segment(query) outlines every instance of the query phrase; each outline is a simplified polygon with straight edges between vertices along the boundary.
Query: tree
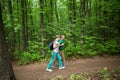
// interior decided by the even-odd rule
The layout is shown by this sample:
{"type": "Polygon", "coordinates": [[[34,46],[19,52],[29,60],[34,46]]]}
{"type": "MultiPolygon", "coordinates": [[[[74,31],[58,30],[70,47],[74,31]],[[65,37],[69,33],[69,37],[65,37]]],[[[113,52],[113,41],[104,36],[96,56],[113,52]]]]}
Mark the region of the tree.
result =
{"type": "Polygon", "coordinates": [[[57,0],[55,0],[55,10],[56,18],[58,26],[59,26],[59,16],[57,10],[57,0]]]}
{"type": "Polygon", "coordinates": [[[27,50],[28,42],[27,44],[28,38],[28,34],[27,29],[28,31],[27,20],[27,13],[26,4],[26,0],[21,0],[21,4],[22,12],[21,10],[22,14],[22,25],[23,39],[23,46],[24,48],[22,49],[26,51],[27,50]]]}
{"type": "MultiPolygon", "coordinates": [[[[41,40],[42,44],[41,42],[42,46],[43,47],[44,47],[44,13],[43,15],[44,11],[43,13],[44,4],[44,0],[40,0],[40,23],[41,35],[41,40]]],[[[45,57],[45,53],[44,48],[42,50],[43,57],[45,57]]]]}
{"type": "Polygon", "coordinates": [[[45,54],[45,53],[49,52],[47,45],[54,39],[56,34],[60,34],[60,35],[64,34],[66,37],[66,45],[65,49],[66,55],[68,55],[73,53],[76,55],[94,55],[106,53],[110,53],[110,54],[114,53],[118,53],[118,50],[120,46],[120,29],[119,24],[120,18],[119,14],[120,8],[120,1],[118,0],[113,0],[115,1],[109,0],[58,0],[13,0],[15,1],[10,0],[6,1],[7,0],[3,0],[2,5],[4,5],[2,9],[3,11],[3,19],[5,31],[7,35],[6,36],[6,40],[10,49],[15,47],[16,49],[10,52],[12,52],[16,54],[23,57],[27,55],[25,54],[28,53],[33,59],[32,61],[30,57],[31,62],[36,60],[41,59],[42,54],[44,58],[45,54]],[[38,52],[39,56],[38,55],[33,58],[32,54],[36,54],[38,52]]]}
{"type": "Polygon", "coordinates": [[[5,34],[3,25],[2,14],[1,5],[1,1],[0,3],[0,80],[16,80],[14,74],[12,67],[12,64],[10,62],[10,58],[8,53],[6,44],[5,39],[5,34]]]}
{"type": "Polygon", "coordinates": [[[12,45],[11,46],[12,50],[10,51],[14,52],[16,45],[15,47],[16,42],[15,38],[16,40],[15,35],[14,27],[14,23],[13,20],[14,22],[13,17],[12,5],[11,0],[9,0],[8,2],[8,6],[9,10],[8,8],[10,17],[11,27],[12,27],[10,31],[12,33],[11,37],[13,37],[12,41],[11,42],[12,45]]]}

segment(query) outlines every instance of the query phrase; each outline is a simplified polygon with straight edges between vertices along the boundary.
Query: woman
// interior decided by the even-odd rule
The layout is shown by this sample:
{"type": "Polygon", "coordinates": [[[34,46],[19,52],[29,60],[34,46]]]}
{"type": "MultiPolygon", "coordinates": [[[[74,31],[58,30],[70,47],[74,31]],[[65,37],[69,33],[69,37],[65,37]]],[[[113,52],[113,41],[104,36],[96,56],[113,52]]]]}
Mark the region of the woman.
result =
{"type": "Polygon", "coordinates": [[[53,44],[53,48],[54,48],[52,51],[52,56],[49,62],[46,70],[49,72],[53,72],[52,71],[51,67],[56,59],[58,59],[59,69],[64,69],[65,68],[62,64],[62,59],[59,53],[58,54],[59,50],[59,47],[60,45],[58,41],[60,38],[60,36],[55,36],[57,37],[54,42],[53,44]]]}

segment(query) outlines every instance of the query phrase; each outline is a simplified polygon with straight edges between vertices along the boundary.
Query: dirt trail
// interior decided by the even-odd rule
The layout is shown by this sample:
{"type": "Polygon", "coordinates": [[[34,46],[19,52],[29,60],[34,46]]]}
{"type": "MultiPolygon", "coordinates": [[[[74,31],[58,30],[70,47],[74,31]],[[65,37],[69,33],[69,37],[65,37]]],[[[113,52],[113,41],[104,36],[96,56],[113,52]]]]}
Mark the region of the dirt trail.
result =
{"type": "Polygon", "coordinates": [[[45,63],[37,63],[25,65],[19,66],[18,65],[13,63],[13,67],[15,74],[17,80],[48,80],[52,78],[53,78],[58,75],[62,75],[64,78],[68,77],[72,74],[75,74],[85,72],[90,72],[100,70],[104,67],[108,67],[109,70],[112,70],[117,68],[120,67],[120,56],[113,56],[109,57],[107,56],[105,57],[98,57],[83,59],[74,60],[68,61],[69,64],[67,65],[65,69],[61,70],[59,70],[57,66],[55,69],[54,67],[53,72],[48,72],[45,70],[47,65],[47,63],[43,62],[45,63]]]}

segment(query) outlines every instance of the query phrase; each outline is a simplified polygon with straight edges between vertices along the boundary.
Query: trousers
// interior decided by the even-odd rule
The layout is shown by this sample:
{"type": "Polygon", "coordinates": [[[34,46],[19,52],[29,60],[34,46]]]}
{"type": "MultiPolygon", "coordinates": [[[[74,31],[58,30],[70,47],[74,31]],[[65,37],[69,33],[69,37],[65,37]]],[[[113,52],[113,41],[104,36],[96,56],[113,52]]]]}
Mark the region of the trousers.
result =
{"type": "Polygon", "coordinates": [[[60,67],[64,66],[62,64],[62,59],[59,53],[57,52],[52,51],[52,56],[47,66],[48,69],[51,69],[51,67],[56,59],[58,59],[58,61],[59,67],[60,67]]]}

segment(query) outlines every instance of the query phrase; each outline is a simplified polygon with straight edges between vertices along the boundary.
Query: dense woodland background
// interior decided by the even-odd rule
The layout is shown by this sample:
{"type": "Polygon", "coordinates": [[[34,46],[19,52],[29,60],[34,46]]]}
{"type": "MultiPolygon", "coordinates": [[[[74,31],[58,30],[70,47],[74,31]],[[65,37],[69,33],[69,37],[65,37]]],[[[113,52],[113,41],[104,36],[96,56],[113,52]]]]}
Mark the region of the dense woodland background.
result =
{"type": "Polygon", "coordinates": [[[64,51],[66,58],[70,57],[74,57],[79,58],[79,56],[85,56],[108,55],[115,54],[120,52],[120,0],[0,0],[1,4],[3,25],[5,30],[5,37],[8,49],[11,55],[11,59],[19,59],[21,64],[24,64],[35,61],[39,61],[49,59],[51,55],[48,46],[51,41],[55,39],[55,34],[66,35],[64,51]]]}

